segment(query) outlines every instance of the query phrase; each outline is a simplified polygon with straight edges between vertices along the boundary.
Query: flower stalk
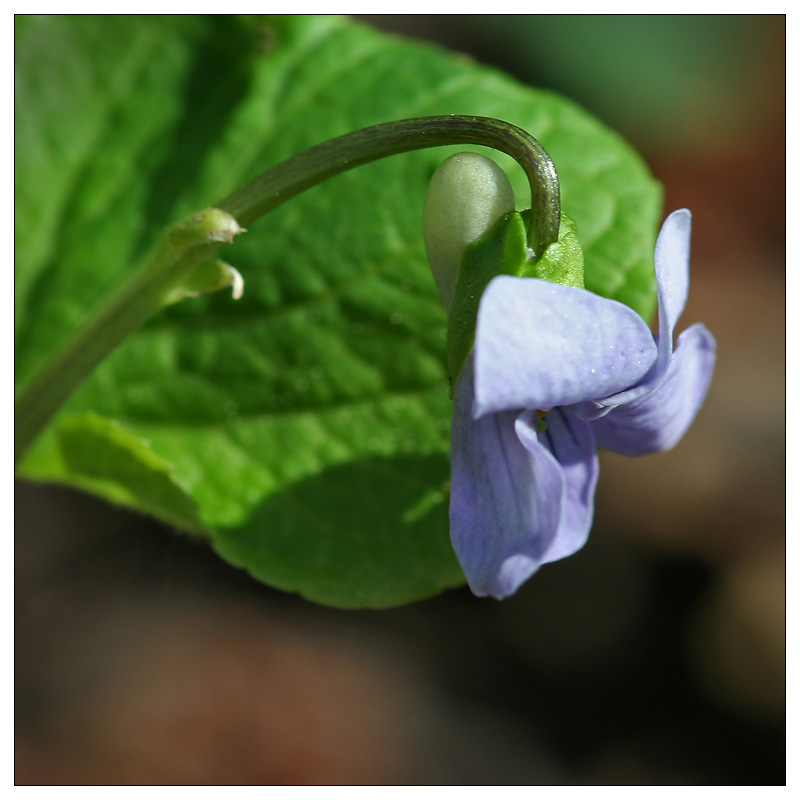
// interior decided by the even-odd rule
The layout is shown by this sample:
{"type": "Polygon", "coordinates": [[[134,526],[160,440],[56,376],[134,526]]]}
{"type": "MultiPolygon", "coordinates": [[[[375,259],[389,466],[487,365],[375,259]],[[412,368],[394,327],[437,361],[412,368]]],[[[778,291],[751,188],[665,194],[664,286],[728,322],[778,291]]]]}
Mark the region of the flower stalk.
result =
{"type": "Polygon", "coordinates": [[[438,146],[463,144],[485,146],[501,151],[514,158],[526,172],[531,190],[531,218],[528,230],[528,244],[538,258],[547,246],[557,241],[560,222],[560,193],[557,175],[552,161],[540,143],[523,129],[503,121],[484,117],[449,115],[415,118],[380,124],[350,133],[323,143],[294,156],[265,172],[221,201],[218,206],[246,225],[308,188],[349,169],[395,154],[438,146]]]}
{"type": "MultiPolygon", "coordinates": [[[[90,374],[126,337],[135,331],[163,307],[181,297],[193,296],[197,290],[184,291],[184,282],[213,257],[220,244],[228,242],[248,224],[307,189],[342,172],[391,155],[436,146],[466,144],[490,147],[510,155],[521,165],[530,182],[532,211],[526,237],[534,258],[540,257],[548,245],[558,240],[560,219],[560,196],[557,176],[551,160],[537,140],[517,126],[490,118],[453,115],[410,119],[376,125],[345,135],[306,150],[269,169],[215,205],[167,228],[149,261],[127,282],[26,385],[15,402],[15,463],[19,461],[65,401],[90,374]]],[[[200,291],[220,288],[216,284],[200,291]]]]}

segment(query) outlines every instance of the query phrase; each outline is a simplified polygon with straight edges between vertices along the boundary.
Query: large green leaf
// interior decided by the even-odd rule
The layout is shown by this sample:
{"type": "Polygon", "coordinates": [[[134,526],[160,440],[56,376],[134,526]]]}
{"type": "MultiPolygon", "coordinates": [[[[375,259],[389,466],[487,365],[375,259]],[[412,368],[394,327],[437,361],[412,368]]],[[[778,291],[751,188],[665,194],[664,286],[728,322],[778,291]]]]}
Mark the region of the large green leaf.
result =
{"type": "MultiPolygon", "coordinates": [[[[234,302],[227,293],[182,302],[164,311],[124,343],[71,398],[19,468],[24,476],[76,485],[205,535],[221,555],[266,582],[330,604],[384,606],[426,596],[464,580],[448,543],[447,496],[450,403],[445,362],[446,319],[423,255],[421,215],[427,180],[453,147],[397,156],[339,176],[280,207],[220,253],[245,276],[245,297],[234,302]]],[[[653,303],[652,254],[660,191],[630,147],[570,102],[426,45],[380,35],[347,19],[311,16],[270,19],[77,16],[20,19],[17,32],[16,267],[17,385],[23,384],[141,262],[163,226],[216,201],[258,172],[313,144],[367,125],[406,117],[455,113],[499,117],[529,130],[549,150],[561,178],[564,211],[575,220],[585,254],[587,287],[650,314],[653,303]]],[[[525,177],[510,159],[493,154],[509,172],[521,206],[529,197],[525,177]]]]}

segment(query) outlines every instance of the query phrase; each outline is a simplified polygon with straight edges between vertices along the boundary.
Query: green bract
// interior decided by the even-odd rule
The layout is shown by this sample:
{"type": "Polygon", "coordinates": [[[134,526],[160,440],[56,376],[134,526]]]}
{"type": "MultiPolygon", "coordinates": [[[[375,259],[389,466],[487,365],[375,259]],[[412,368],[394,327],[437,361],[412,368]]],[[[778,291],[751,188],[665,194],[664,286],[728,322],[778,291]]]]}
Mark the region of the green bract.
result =
{"type": "MultiPolygon", "coordinates": [[[[235,302],[228,291],[183,301],[160,313],[109,357],[68,401],[19,467],[21,476],[85,489],[201,535],[224,557],[272,585],[339,606],[387,606],[427,596],[464,581],[448,541],[449,403],[445,349],[446,316],[426,262],[422,239],[422,206],[429,178],[451,148],[405,154],[354,170],[306,192],[255,224],[218,254],[245,277],[245,296],[235,302]]],[[[346,19],[314,16],[253,20],[243,18],[73,16],[17,18],[16,225],[16,386],[21,389],[144,259],[165,226],[215,202],[265,168],[328,138],[378,122],[415,116],[458,113],[501,117],[540,138],[560,173],[564,211],[574,219],[585,254],[586,286],[650,314],[653,304],[652,250],[661,197],[657,186],[631,148],[572,103],[426,45],[381,35],[346,19]]],[[[510,159],[498,156],[519,198],[526,196],[526,179],[510,159]]]]}
{"type": "MultiPolygon", "coordinates": [[[[583,251],[577,234],[575,222],[562,213],[558,240],[547,247],[541,258],[535,261],[525,261],[513,275],[520,277],[534,277],[565,285],[581,288],[585,288],[585,275],[583,251]]],[[[523,212],[522,216],[524,220],[528,212],[523,212]]]]}

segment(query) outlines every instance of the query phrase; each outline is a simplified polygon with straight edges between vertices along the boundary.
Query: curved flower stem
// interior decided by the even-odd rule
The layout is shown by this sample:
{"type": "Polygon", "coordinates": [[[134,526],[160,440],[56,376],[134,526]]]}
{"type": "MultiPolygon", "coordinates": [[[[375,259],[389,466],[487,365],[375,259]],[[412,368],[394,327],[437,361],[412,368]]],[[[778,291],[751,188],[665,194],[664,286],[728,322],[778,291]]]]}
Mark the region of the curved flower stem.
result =
{"type": "Polygon", "coordinates": [[[524,130],[507,122],[485,117],[450,115],[415,118],[380,124],[343,135],[302,152],[263,173],[218,203],[218,207],[227,211],[243,224],[247,224],[313,185],[354,167],[395,154],[442,145],[466,144],[488,146],[512,156],[523,168],[530,182],[532,215],[528,235],[528,244],[538,258],[549,244],[557,241],[560,221],[560,195],[557,175],[551,159],[538,141],[524,130]]]}
{"type": "Polygon", "coordinates": [[[119,344],[173,298],[175,290],[188,275],[211,257],[221,242],[229,242],[247,224],[314,185],[351,168],[395,154],[441,145],[468,144],[492,147],[516,158],[527,175],[531,186],[532,212],[527,242],[536,259],[550,243],[557,241],[560,221],[560,197],[558,179],[551,160],[538,141],[517,126],[491,118],[452,115],[411,119],[377,125],[341,136],[300,153],[265,172],[218,203],[216,208],[206,209],[166,229],[152,257],[22,390],[15,404],[15,463],[20,459],[66,399],[119,344]]]}

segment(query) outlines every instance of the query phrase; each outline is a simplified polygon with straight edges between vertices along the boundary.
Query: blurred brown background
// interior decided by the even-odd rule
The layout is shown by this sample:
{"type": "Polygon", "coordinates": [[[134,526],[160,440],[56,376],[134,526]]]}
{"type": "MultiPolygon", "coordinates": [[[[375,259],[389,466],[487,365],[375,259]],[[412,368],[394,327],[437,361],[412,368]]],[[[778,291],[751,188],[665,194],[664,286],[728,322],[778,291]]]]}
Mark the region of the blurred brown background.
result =
{"type": "Polygon", "coordinates": [[[686,206],[694,212],[692,291],[682,325],[703,320],[718,339],[718,365],[709,398],[695,425],[674,452],[637,461],[604,454],[593,533],[586,549],[569,559],[546,567],[513,598],[502,603],[473,598],[465,589],[394,611],[344,612],[321,608],[262,586],[154,522],[68,490],[18,484],[16,498],[16,783],[449,783],[780,784],[785,782],[784,694],[785,671],[785,18],[781,16],[369,16],[371,25],[442,43],[530,82],[569,95],[627,137],[642,153],[666,189],[665,212],[686,206]]]}

